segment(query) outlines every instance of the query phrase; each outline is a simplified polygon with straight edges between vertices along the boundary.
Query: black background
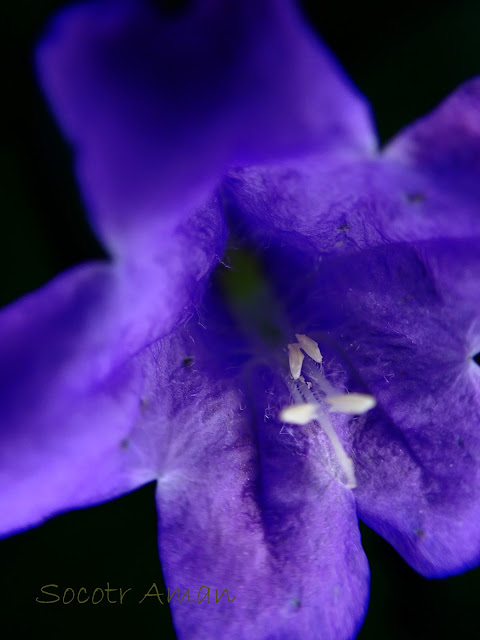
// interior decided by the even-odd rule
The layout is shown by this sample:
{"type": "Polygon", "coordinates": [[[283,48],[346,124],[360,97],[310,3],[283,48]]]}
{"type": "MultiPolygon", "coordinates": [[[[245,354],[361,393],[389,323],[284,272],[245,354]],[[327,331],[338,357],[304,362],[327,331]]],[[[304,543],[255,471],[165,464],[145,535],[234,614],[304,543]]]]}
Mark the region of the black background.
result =
{"type": "MultiPolygon", "coordinates": [[[[152,597],[140,605],[138,601],[154,581],[162,591],[162,579],[156,544],[156,519],[153,484],[132,494],[102,506],[64,514],[35,529],[0,542],[0,633],[4,638],[31,637],[42,631],[53,637],[136,637],[175,638],[168,610],[152,597]],[[133,588],[134,596],[121,605],[104,602],[97,605],[42,605],[35,602],[42,585],[55,583],[62,589],[105,587],[108,581],[111,587],[133,588]]],[[[2,192],[2,226],[0,254],[2,277],[0,304],[4,304],[37,287],[69,266],[104,254],[85,222],[84,211],[71,171],[71,158],[45,106],[34,79],[31,63],[32,48],[49,15],[64,2],[30,0],[6,4],[7,50],[3,101],[7,108],[3,137],[1,173],[5,183],[2,192]]],[[[463,1],[380,3],[306,0],[302,6],[308,18],[340,60],[351,77],[372,104],[382,142],[434,106],[464,80],[480,73],[480,3],[463,1]]],[[[381,538],[362,526],[363,543],[370,562],[372,574],[370,608],[359,638],[385,640],[476,637],[480,590],[480,569],[439,581],[429,581],[414,573],[381,538]]]]}

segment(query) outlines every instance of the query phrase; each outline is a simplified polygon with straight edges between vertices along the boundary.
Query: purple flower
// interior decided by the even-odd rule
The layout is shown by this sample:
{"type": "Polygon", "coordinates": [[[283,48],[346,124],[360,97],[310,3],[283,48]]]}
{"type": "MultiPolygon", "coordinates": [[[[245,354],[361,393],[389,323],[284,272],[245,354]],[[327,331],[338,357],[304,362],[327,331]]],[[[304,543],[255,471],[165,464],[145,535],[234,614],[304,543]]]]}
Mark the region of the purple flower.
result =
{"type": "Polygon", "coordinates": [[[472,567],[480,558],[480,405],[480,306],[479,301],[480,81],[467,83],[433,113],[378,152],[367,108],[286,2],[206,0],[168,19],[143,2],[104,2],[75,7],[59,16],[38,50],[38,68],[43,87],[75,152],[77,174],[94,227],[112,256],[111,262],[81,265],[3,311],[0,317],[2,420],[0,460],[2,533],[16,532],[65,509],[95,504],[156,479],[160,553],[167,584],[197,593],[202,585],[236,599],[188,609],[172,606],[179,638],[351,638],[361,624],[368,598],[368,565],[360,543],[358,516],[388,540],[414,569],[427,576],[443,576],[472,567]],[[231,270],[219,266],[229,237],[231,270]]]}

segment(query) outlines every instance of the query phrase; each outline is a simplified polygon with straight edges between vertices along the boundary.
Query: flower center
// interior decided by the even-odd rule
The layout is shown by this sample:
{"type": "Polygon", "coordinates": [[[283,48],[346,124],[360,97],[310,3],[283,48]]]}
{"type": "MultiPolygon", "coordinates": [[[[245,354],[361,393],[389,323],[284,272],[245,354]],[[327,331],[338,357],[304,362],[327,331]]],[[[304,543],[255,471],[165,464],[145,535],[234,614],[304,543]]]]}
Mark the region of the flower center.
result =
{"type": "MultiPolygon", "coordinates": [[[[306,429],[320,429],[325,435],[341,470],[341,481],[348,488],[356,488],[354,465],[334,427],[340,421],[331,414],[360,415],[374,407],[376,402],[372,396],[359,393],[347,393],[335,387],[328,379],[324,370],[323,357],[317,342],[305,334],[296,334],[297,342],[288,344],[288,362],[290,374],[285,380],[294,404],[283,409],[280,414],[280,420],[286,424],[296,425],[306,429]]],[[[259,261],[249,252],[238,249],[229,253],[227,258],[230,268],[220,271],[218,281],[231,311],[239,327],[248,340],[252,353],[270,363],[272,353],[279,354],[290,324],[286,319],[282,307],[276,299],[259,261]]],[[[287,432],[294,434],[287,426],[287,432]]]]}
{"type": "Polygon", "coordinates": [[[329,413],[341,413],[355,415],[360,415],[371,409],[377,404],[372,395],[357,393],[341,393],[332,385],[324,374],[323,365],[323,358],[317,343],[306,335],[296,334],[298,342],[288,345],[288,355],[290,374],[288,385],[295,404],[284,408],[279,415],[282,422],[301,426],[311,425],[311,428],[320,427],[327,437],[343,473],[343,482],[346,488],[353,489],[357,486],[353,461],[346,451],[329,417],[329,413]]]}

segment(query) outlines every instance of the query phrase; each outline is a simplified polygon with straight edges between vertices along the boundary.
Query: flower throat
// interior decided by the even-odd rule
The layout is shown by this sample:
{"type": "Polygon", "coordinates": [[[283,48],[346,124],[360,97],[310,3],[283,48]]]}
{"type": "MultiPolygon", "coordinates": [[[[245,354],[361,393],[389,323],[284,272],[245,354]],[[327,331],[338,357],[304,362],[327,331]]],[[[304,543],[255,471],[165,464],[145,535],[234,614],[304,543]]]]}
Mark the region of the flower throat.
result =
{"type": "Polygon", "coordinates": [[[377,404],[373,396],[363,393],[348,393],[332,385],[325,373],[322,353],[317,342],[305,334],[296,334],[296,342],[286,344],[285,336],[291,334],[283,311],[265,275],[260,263],[253,253],[243,249],[228,251],[223,268],[217,273],[217,282],[236,322],[242,332],[248,339],[254,350],[267,351],[269,361],[277,362],[283,372],[283,378],[293,403],[281,409],[278,418],[283,425],[280,434],[286,429],[289,434],[290,424],[305,429],[321,429],[327,438],[340,470],[338,480],[347,488],[352,489],[356,487],[354,464],[344,447],[332,423],[329,414],[334,413],[353,415],[360,415],[373,408],[377,404]]]}

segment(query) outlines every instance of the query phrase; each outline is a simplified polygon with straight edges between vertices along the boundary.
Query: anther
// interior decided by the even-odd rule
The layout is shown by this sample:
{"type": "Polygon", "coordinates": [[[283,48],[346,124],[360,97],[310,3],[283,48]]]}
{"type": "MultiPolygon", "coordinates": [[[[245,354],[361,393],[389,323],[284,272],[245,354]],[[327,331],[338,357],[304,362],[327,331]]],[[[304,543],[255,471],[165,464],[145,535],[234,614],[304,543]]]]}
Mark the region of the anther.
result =
{"type": "Polygon", "coordinates": [[[279,417],[282,422],[302,426],[306,425],[311,422],[317,423],[328,439],[343,473],[343,483],[346,488],[356,488],[356,482],[354,464],[344,447],[328,415],[322,408],[319,402],[326,402],[331,412],[358,415],[362,414],[376,406],[376,401],[373,396],[356,392],[339,394],[337,390],[327,379],[322,367],[318,367],[307,361],[305,374],[301,375],[305,352],[315,363],[321,364],[323,360],[322,355],[316,342],[304,334],[296,334],[298,343],[288,344],[289,364],[291,376],[295,382],[288,384],[296,404],[284,408],[280,413],[279,417]]]}
{"type": "Polygon", "coordinates": [[[299,425],[306,425],[314,418],[317,412],[318,405],[311,403],[302,403],[288,406],[282,410],[279,417],[282,422],[299,425]]]}
{"type": "Polygon", "coordinates": [[[326,397],[325,400],[330,406],[330,411],[334,412],[357,415],[365,413],[376,406],[376,401],[374,397],[368,394],[356,393],[332,395],[326,397]]]}
{"type": "Polygon", "coordinates": [[[299,345],[308,356],[318,363],[322,363],[323,359],[322,355],[319,349],[317,342],[307,336],[303,334],[296,334],[296,337],[299,343],[299,345]]]}
{"type": "Polygon", "coordinates": [[[290,372],[294,380],[298,380],[301,374],[302,366],[304,358],[304,355],[300,349],[300,345],[295,343],[296,344],[288,344],[289,364],[290,372]]]}

